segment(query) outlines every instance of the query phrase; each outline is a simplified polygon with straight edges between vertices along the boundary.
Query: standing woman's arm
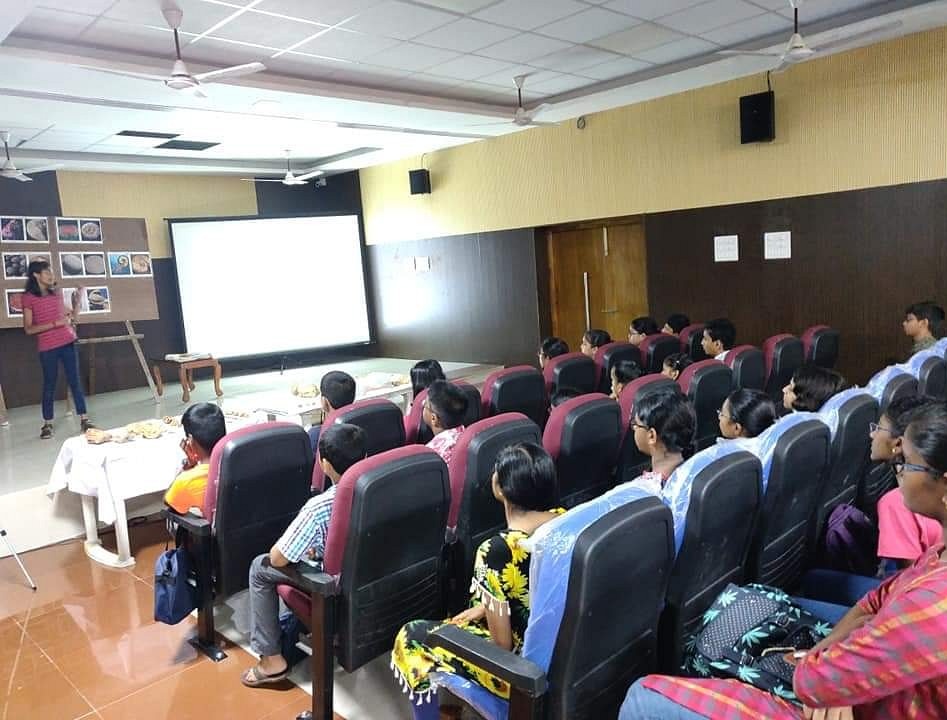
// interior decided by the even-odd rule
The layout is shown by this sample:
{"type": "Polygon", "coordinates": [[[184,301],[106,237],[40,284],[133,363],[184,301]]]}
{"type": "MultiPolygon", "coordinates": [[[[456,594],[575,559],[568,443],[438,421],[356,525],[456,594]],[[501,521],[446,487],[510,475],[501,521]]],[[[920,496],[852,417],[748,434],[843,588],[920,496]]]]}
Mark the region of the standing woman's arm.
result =
{"type": "Polygon", "coordinates": [[[31,308],[23,307],[24,330],[27,335],[34,335],[42,333],[61,326],[67,322],[64,320],[57,320],[51,323],[47,323],[39,325],[33,324],[33,314],[31,308]]]}

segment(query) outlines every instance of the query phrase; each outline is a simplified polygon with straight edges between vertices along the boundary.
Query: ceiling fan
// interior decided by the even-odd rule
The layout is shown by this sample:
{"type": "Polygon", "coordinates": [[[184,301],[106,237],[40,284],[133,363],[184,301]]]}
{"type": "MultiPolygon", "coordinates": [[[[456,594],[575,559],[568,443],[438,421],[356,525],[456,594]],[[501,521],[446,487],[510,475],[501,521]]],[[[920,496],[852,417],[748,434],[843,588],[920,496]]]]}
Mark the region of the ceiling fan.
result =
{"type": "Polygon", "coordinates": [[[290,153],[287,149],[286,153],[287,157],[286,161],[287,169],[283,178],[242,178],[243,180],[251,182],[277,182],[289,186],[293,186],[306,185],[310,179],[324,174],[324,171],[319,169],[308,171],[298,176],[293,173],[290,163],[290,153]]]}
{"type": "MultiPolygon", "coordinates": [[[[32,182],[33,178],[27,174],[17,169],[12,160],[9,149],[10,133],[7,131],[0,131],[0,139],[2,139],[5,153],[5,160],[0,170],[0,177],[4,178],[17,180],[21,182],[32,182]]],[[[28,173],[37,173],[57,169],[62,167],[62,163],[29,169],[28,173]]]]}
{"type": "MultiPolygon", "coordinates": [[[[546,109],[549,105],[544,103],[529,111],[524,107],[522,94],[524,85],[529,74],[516,75],[513,79],[514,84],[517,90],[517,105],[512,118],[512,123],[517,126],[521,127],[542,126],[549,126],[556,125],[559,123],[543,122],[534,120],[534,117],[546,109]]],[[[473,125],[470,127],[493,126],[507,124],[502,122],[496,122],[473,125]]]]}
{"type": "Polygon", "coordinates": [[[814,48],[808,44],[799,31],[799,11],[798,4],[801,0],[788,0],[793,11],[794,23],[791,37],[783,50],[779,51],[723,50],[717,51],[718,55],[741,56],[761,56],[778,58],[779,62],[773,71],[779,72],[794,64],[800,63],[809,59],[815,55],[830,51],[835,48],[882,35],[901,26],[902,21],[895,21],[864,32],[843,36],[814,48]]]}
{"type": "Polygon", "coordinates": [[[188,92],[199,99],[208,97],[201,89],[202,84],[238,77],[262,71],[267,68],[260,61],[192,75],[182,59],[179,36],[179,30],[183,17],[183,11],[170,0],[165,0],[162,9],[162,13],[173,34],[176,57],[169,77],[143,73],[89,66],[82,66],[89,69],[122,76],[163,82],[168,87],[175,90],[188,92]]]}

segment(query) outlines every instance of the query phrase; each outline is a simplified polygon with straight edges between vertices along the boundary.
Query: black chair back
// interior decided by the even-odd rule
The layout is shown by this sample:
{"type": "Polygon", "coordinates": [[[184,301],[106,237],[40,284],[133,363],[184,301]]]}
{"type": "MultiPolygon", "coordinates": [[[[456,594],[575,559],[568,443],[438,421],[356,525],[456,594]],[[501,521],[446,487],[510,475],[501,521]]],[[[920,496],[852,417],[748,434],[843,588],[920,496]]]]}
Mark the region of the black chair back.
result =
{"type": "Polygon", "coordinates": [[[809,528],[823,484],[828,462],[829,430],[820,420],[807,420],[785,429],[776,444],[762,505],[760,520],[748,562],[748,578],[754,581],[792,591],[798,584],[806,567],[809,553],[809,528]]]}
{"type": "Polygon", "coordinates": [[[719,434],[719,423],[718,412],[731,391],[732,383],[732,371],[724,363],[713,360],[706,360],[694,364],[685,369],[678,379],[678,383],[693,405],[697,420],[695,442],[697,451],[713,445],[719,434]]]}
{"type": "Polygon", "coordinates": [[[641,354],[636,345],[625,342],[613,342],[600,349],[597,359],[601,376],[598,390],[607,395],[611,393],[611,370],[618,363],[624,360],[629,360],[642,368],[641,354]]]}
{"type": "Polygon", "coordinates": [[[661,373],[663,366],[664,360],[671,355],[682,352],[679,338],[670,335],[658,334],[648,336],[643,340],[639,347],[642,356],[643,370],[648,373],[661,373]]]}
{"type": "Polygon", "coordinates": [[[905,373],[893,377],[885,387],[879,405],[879,416],[885,412],[890,404],[895,401],[918,394],[918,382],[916,378],[909,374],[905,373]]]}
{"type": "Polygon", "coordinates": [[[761,502],[761,462],[750,453],[741,451],[718,458],[702,469],[693,481],[683,541],[674,564],[661,621],[660,642],[662,672],[674,673],[680,671],[685,641],[699,626],[704,613],[728,583],[742,584],[745,566],[761,502]]]}
{"type": "Polygon", "coordinates": [[[598,720],[615,717],[630,684],[638,678],[656,669],[658,615],[662,607],[673,560],[673,523],[669,509],[657,498],[647,497],[616,508],[589,525],[578,537],[573,552],[564,613],[548,673],[549,693],[546,717],[557,720],[598,720]]]}
{"type": "Polygon", "coordinates": [[[512,412],[522,413],[532,420],[541,428],[545,425],[548,414],[548,403],[545,390],[545,383],[542,373],[533,367],[525,366],[516,366],[495,373],[486,379],[482,396],[483,409],[482,417],[512,412]]]}
{"type": "Polygon", "coordinates": [[[763,390],[766,382],[765,365],[765,359],[762,351],[754,346],[747,345],[732,349],[728,354],[725,361],[732,369],[732,390],[746,389],[763,390]]]}
{"type": "Polygon", "coordinates": [[[782,406],[782,390],[790,381],[794,373],[804,362],[804,351],[802,341],[798,338],[791,335],[779,335],[769,339],[763,344],[764,360],[769,352],[770,357],[767,361],[769,365],[769,373],[766,381],[765,390],[776,403],[778,408],[782,406]]]}
{"type": "Polygon", "coordinates": [[[943,400],[947,391],[947,365],[943,359],[936,357],[931,357],[924,361],[918,375],[918,386],[917,393],[943,400]]]}
{"type": "Polygon", "coordinates": [[[558,388],[573,388],[583,393],[595,393],[599,384],[599,373],[593,359],[581,353],[571,353],[567,356],[554,358],[549,362],[553,365],[551,373],[552,384],[549,390],[550,397],[558,388]]]}

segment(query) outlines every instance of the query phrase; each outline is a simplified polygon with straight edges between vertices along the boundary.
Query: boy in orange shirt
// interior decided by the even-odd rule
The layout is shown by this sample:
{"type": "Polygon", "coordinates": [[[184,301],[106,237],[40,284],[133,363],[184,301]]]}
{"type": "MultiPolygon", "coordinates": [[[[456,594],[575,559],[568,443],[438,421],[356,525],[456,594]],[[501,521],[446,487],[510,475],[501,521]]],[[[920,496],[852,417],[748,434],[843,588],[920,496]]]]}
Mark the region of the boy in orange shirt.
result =
{"type": "Polygon", "coordinates": [[[225,420],[222,411],[217,405],[210,403],[198,403],[188,408],[182,416],[182,424],[185,434],[181,447],[187,457],[181,471],[167,491],[164,499],[165,503],[177,512],[183,514],[189,512],[193,508],[202,509],[209,471],[209,460],[215,446],[226,434],[225,420]]]}

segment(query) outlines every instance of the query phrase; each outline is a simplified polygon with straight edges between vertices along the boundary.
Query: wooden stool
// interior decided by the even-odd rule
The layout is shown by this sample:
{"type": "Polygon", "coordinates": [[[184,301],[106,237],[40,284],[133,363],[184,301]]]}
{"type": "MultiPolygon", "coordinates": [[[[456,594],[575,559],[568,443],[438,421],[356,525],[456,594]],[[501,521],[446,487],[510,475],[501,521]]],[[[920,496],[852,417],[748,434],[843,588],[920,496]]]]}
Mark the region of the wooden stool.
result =
{"type": "Polygon", "coordinates": [[[193,370],[208,367],[213,368],[215,392],[218,398],[224,394],[221,388],[222,371],[218,360],[211,357],[196,360],[178,361],[172,361],[161,358],[151,360],[152,371],[158,396],[162,396],[164,389],[163,380],[161,376],[161,366],[176,367],[183,392],[182,401],[186,403],[190,401],[190,392],[196,388],[193,379],[193,370]]]}

